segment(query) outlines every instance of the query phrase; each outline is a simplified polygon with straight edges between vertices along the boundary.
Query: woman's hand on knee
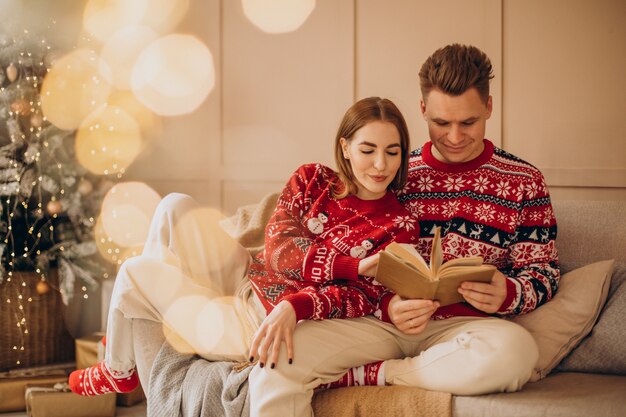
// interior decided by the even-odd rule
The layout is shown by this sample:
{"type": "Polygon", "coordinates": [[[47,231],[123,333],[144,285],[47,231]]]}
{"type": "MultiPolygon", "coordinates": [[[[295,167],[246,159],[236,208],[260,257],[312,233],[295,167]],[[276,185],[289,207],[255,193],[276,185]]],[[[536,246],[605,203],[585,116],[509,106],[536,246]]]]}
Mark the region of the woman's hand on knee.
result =
{"type": "Polygon", "coordinates": [[[394,325],[405,334],[413,335],[421,333],[427,326],[433,313],[439,308],[439,302],[430,300],[416,299],[403,299],[396,294],[389,302],[388,313],[391,320],[394,325]]]}
{"type": "Polygon", "coordinates": [[[271,368],[275,368],[283,341],[287,346],[287,357],[290,364],[293,359],[293,335],[296,325],[296,314],[294,309],[290,302],[286,301],[281,301],[263,321],[253,338],[250,351],[250,359],[258,358],[260,368],[269,363],[271,368]]]}

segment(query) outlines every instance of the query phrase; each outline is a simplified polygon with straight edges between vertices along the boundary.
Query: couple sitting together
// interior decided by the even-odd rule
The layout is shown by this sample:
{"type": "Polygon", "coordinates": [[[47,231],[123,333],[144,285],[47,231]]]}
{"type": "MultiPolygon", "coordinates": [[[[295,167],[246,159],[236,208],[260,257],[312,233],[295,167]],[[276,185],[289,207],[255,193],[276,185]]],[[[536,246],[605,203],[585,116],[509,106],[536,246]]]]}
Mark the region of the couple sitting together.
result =
{"type": "Polygon", "coordinates": [[[300,166],[286,184],[265,232],[265,250],[253,258],[207,217],[180,221],[198,206],[191,198],[176,193],[163,199],[155,214],[143,254],[126,262],[117,276],[109,313],[105,361],[88,369],[73,372],[69,381],[74,392],[84,395],[129,391],[138,384],[133,347],[132,318],[144,318],[162,322],[202,357],[211,360],[249,361],[255,363],[249,378],[251,416],[310,416],[313,390],[354,385],[403,385],[467,395],[519,390],[528,381],[539,355],[536,343],[525,329],[503,318],[530,312],[555,296],[560,276],[555,244],[556,224],[544,178],[537,168],[493,145],[483,134],[493,108],[489,88],[493,68],[487,56],[476,47],[454,44],[435,51],[420,69],[421,111],[429,129],[430,142],[411,152],[406,122],[397,107],[389,100],[376,97],[361,99],[347,110],[336,135],[334,152],[337,171],[317,163],[300,166]],[[411,244],[427,261],[436,227],[440,227],[444,261],[476,255],[497,268],[490,283],[463,282],[458,290],[465,302],[440,307],[438,300],[404,299],[374,280],[380,251],[392,242],[411,244]],[[205,301],[231,295],[215,315],[228,322],[219,340],[208,343],[213,327],[191,328],[184,323],[208,310],[202,302],[187,303],[184,315],[172,315],[167,308],[183,295],[203,296],[205,301]]]}

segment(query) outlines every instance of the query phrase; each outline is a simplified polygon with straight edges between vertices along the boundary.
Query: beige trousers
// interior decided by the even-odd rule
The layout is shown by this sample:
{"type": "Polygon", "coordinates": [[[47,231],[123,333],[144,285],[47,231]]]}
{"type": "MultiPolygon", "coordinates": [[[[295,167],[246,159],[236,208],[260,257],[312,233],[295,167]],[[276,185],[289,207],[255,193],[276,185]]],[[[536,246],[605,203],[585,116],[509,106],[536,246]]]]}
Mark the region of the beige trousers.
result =
{"type": "Polygon", "coordinates": [[[218,222],[223,218],[217,211],[201,208],[191,197],[180,194],[170,194],[160,202],[153,217],[142,256],[128,259],[122,266],[116,278],[109,309],[105,361],[110,368],[122,371],[135,367],[131,320],[137,318],[152,320],[163,324],[165,334],[174,347],[185,352],[193,352],[211,360],[227,360],[240,361],[248,358],[250,338],[264,316],[264,311],[248,301],[256,299],[245,276],[250,260],[248,252],[220,228],[218,222]]]}

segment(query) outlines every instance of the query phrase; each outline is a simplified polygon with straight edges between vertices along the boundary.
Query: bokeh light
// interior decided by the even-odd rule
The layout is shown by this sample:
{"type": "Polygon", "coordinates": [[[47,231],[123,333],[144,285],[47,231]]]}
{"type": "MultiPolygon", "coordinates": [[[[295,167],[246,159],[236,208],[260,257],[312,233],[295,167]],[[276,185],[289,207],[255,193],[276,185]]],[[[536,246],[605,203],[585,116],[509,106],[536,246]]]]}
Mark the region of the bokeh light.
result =
{"type": "Polygon", "coordinates": [[[158,39],[145,48],[138,58],[132,73],[132,89],[140,102],[159,115],[172,116],[190,113],[200,106],[214,87],[215,81],[215,75],[212,54],[205,45],[195,37],[190,35],[173,34],[158,39]]]}
{"type": "Polygon", "coordinates": [[[112,238],[106,234],[102,222],[102,217],[100,216],[97,220],[94,229],[94,234],[98,252],[103,259],[108,262],[115,265],[119,268],[123,262],[132,257],[140,255],[143,249],[143,245],[130,248],[126,248],[114,242],[112,238]]]}
{"type": "Polygon", "coordinates": [[[131,91],[125,90],[114,90],[109,97],[107,101],[109,105],[121,108],[129,114],[139,125],[142,139],[146,139],[152,137],[157,137],[162,131],[162,119],[156,115],[139,101],[131,91]]]}
{"type": "Polygon", "coordinates": [[[257,27],[265,32],[274,34],[291,32],[297,30],[307,19],[314,9],[316,4],[315,0],[242,0],[243,10],[246,17],[257,27]]]}
{"type": "Polygon", "coordinates": [[[206,287],[214,289],[217,293],[223,295],[235,293],[239,281],[230,274],[221,274],[221,268],[229,265],[245,265],[247,261],[243,256],[248,254],[242,248],[240,244],[224,231],[220,224],[225,218],[224,214],[215,208],[207,207],[201,207],[189,211],[176,220],[172,232],[178,244],[178,250],[185,252],[189,271],[197,282],[206,287]],[[200,236],[203,244],[197,244],[200,236]]]}
{"type": "MultiPolygon", "coordinates": [[[[165,325],[175,330],[180,337],[189,343],[195,353],[211,351],[224,334],[224,322],[221,311],[218,306],[211,301],[211,298],[201,295],[187,295],[177,297],[172,302],[163,315],[165,325]],[[201,315],[204,321],[204,329],[199,329],[196,323],[201,315]],[[212,337],[204,337],[204,334],[212,334],[212,337]]],[[[186,351],[187,347],[184,343],[179,347],[174,343],[174,349],[186,351]]]]}
{"type": "Polygon", "coordinates": [[[143,245],[146,239],[152,217],[161,198],[158,193],[144,183],[138,182],[123,182],[115,185],[108,191],[102,202],[101,217],[103,230],[113,243],[125,247],[133,247],[143,245]]]}
{"type": "Polygon", "coordinates": [[[123,173],[138,155],[141,149],[141,136],[138,123],[124,110],[116,106],[104,105],[88,116],[81,125],[77,133],[75,142],[76,156],[79,162],[90,171],[100,175],[104,174],[123,173]]]}
{"type": "Polygon", "coordinates": [[[189,0],[150,0],[150,6],[146,11],[141,21],[143,24],[152,28],[159,33],[164,33],[174,28],[186,13],[189,7],[189,0]]]}
{"type": "Polygon", "coordinates": [[[103,42],[121,29],[125,27],[139,24],[146,14],[149,7],[149,0],[89,0],[85,6],[83,14],[83,27],[93,36],[103,42]]]}
{"type": "Polygon", "coordinates": [[[119,30],[109,38],[103,46],[100,56],[102,60],[102,65],[107,64],[102,68],[103,74],[111,74],[112,79],[108,81],[118,89],[130,89],[131,85],[131,77],[132,69],[138,56],[144,48],[158,37],[157,33],[145,26],[129,26],[119,30]]]}
{"type": "Polygon", "coordinates": [[[56,60],[44,79],[41,94],[41,105],[44,115],[52,123],[63,130],[72,130],[78,128],[86,117],[105,103],[112,87],[100,76],[100,59],[92,50],[78,49],[56,60]]]}

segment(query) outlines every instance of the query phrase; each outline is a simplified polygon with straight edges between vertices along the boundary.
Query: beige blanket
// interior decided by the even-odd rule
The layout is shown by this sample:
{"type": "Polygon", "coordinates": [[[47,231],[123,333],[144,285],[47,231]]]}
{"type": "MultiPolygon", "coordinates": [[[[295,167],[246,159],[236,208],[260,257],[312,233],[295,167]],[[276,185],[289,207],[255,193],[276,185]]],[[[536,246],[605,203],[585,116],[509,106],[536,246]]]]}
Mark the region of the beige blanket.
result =
{"type": "MultiPolygon", "coordinates": [[[[400,386],[389,386],[387,387],[351,387],[317,392],[313,399],[314,412],[316,417],[410,417],[446,417],[451,416],[451,394],[400,386]]],[[[257,253],[263,249],[265,226],[272,214],[279,194],[271,194],[263,198],[260,203],[239,208],[235,215],[222,222],[222,227],[253,254],[257,253]]]]}

